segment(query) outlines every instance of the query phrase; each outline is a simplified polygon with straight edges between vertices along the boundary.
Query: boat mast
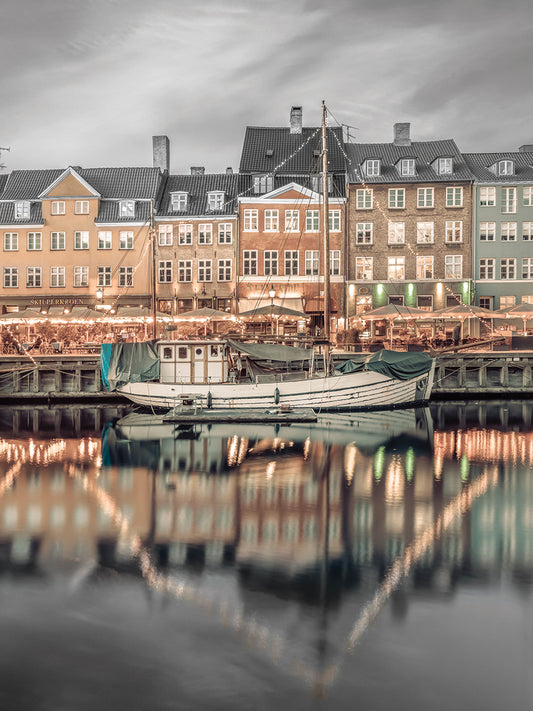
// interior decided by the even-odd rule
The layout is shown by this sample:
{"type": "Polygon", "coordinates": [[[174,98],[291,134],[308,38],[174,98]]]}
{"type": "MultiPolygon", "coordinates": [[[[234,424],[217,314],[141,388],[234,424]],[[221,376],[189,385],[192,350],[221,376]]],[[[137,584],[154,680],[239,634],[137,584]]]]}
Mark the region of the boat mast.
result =
{"type": "Polygon", "coordinates": [[[156,232],[154,222],[154,204],[152,199],[150,205],[150,219],[151,245],[152,266],[151,273],[152,278],[151,291],[152,323],[152,338],[155,340],[157,336],[156,307],[156,241],[155,236],[156,232]]]}
{"type": "Polygon", "coordinates": [[[322,201],[323,205],[322,222],[322,227],[324,278],[324,305],[323,309],[324,319],[324,340],[329,343],[330,339],[330,261],[329,238],[329,214],[328,191],[328,165],[326,135],[326,110],[325,103],[323,100],[322,105],[322,201]]]}

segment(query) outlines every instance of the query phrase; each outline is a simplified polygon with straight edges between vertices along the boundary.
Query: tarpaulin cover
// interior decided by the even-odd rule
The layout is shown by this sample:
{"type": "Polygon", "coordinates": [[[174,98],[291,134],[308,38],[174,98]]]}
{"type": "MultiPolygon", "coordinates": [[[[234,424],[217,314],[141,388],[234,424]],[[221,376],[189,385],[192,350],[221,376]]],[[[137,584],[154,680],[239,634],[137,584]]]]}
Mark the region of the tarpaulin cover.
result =
{"type": "Polygon", "coordinates": [[[234,350],[245,354],[254,360],[274,361],[284,363],[311,360],[313,350],[275,344],[270,345],[268,344],[244,343],[228,340],[228,345],[234,350]]]}
{"type": "Polygon", "coordinates": [[[101,355],[101,375],[104,386],[111,391],[116,390],[119,386],[127,383],[142,382],[158,379],[159,375],[159,359],[155,341],[146,341],[138,343],[124,343],[102,344],[101,355]]]}
{"type": "Polygon", "coordinates": [[[384,349],[372,354],[360,361],[347,360],[342,364],[336,367],[336,370],[345,373],[356,372],[364,370],[369,370],[402,380],[407,380],[422,375],[430,370],[433,362],[432,358],[428,353],[422,352],[401,352],[386,350],[384,349]]]}

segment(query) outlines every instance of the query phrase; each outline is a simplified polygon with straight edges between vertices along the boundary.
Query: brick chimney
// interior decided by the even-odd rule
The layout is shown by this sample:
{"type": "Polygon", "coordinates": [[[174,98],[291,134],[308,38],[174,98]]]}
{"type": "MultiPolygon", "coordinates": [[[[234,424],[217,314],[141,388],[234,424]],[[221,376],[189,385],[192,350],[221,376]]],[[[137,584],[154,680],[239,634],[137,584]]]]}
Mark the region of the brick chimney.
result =
{"type": "Polygon", "coordinates": [[[394,137],[393,141],[394,145],[399,146],[411,146],[410,131],[410,123],[395,123],[393,127],[394,131],[394,137]]]}
{"type": "Polygon", "coordinates": [[[290,134],[302,134],[302,128],[303,112],[301,106],[294,106],[291,108],[290,119],[290,134]]]}
{"type": "Polygon", "coordinates": [[[518,148],[519,152],[533,152],[533,144],[525,144],[521,146],[518,148]]]}
{"type": "Polygon", "coordinates": [[[168,174],[170,171],[170,147],[169,138],[164,135],[152,137],[153,147],[153,167],[158,168],[163,172],[166,171],[168,174]]]}
{"type": "Polygon", "coordinates": [[[193,166],[189,169],[191,170],[191,175],[204,175],[205,173],[205,167],[197,166],[193,166]]]}

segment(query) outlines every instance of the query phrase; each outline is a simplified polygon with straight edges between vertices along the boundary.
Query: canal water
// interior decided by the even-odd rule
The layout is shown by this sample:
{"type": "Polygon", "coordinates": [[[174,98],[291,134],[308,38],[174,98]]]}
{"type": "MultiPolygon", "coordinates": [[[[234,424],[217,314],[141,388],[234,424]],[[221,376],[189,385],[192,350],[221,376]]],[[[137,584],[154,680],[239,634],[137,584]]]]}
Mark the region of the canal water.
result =
{"type": "Polygon", "coordinates": [[[0,419],[0,709],[54,711],[135,709],[411,709],[525,710],[533,707],[533,401],[494,402],[437,404],[427,409],[320,417],[318,424],[212,425],[182,426],[120,408],[2,408],[0,419]]]}

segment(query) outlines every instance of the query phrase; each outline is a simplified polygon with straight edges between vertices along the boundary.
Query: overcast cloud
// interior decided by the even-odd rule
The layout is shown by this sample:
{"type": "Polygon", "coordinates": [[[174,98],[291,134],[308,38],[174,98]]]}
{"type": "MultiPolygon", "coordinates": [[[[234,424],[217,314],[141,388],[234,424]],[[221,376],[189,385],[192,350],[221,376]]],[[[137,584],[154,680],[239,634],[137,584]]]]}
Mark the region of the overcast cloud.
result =
{"type": "Polygon", "coordinates": [[[533,16],[528,0],[320,0],[45,0],[3,0],[1,14],[0,145],[12,148],[0,156],[7,169],[151,165],[151,135],[167,134],[171,141],[171,171],[188,172],[190,165],[204,165],[209,173],[223,171],[227,165],[237,169],[245,125],[287,125],[291,105],[303,105],[304,125],[318,125],[322,98],[334,119],[354,127],[350,134],[360,142],[391,141],[393,122],[409,120],[414,140],[454,138],[463,151],[513,150],[523,143],[533,143],[531,75],[533,16]]]}

